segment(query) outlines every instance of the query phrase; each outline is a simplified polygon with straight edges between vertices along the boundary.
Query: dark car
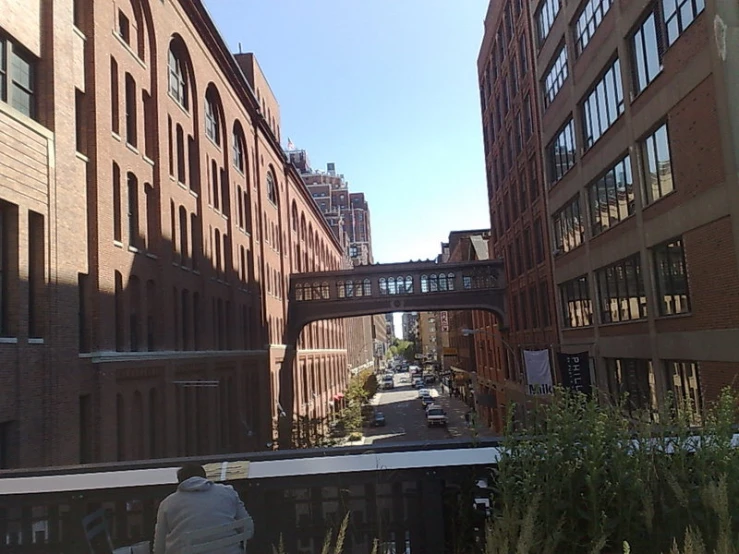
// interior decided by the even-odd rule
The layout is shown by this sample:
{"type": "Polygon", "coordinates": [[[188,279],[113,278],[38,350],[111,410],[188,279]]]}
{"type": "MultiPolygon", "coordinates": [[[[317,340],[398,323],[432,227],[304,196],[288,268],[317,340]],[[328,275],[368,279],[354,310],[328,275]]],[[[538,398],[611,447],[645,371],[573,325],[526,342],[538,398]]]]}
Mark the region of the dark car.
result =
{"type": "Polygon", "coordinates": [[[381,412],[375,412],[374,416],[371,423],[373,427],[385,426],[386,423],[384,414],[381,412]]]}

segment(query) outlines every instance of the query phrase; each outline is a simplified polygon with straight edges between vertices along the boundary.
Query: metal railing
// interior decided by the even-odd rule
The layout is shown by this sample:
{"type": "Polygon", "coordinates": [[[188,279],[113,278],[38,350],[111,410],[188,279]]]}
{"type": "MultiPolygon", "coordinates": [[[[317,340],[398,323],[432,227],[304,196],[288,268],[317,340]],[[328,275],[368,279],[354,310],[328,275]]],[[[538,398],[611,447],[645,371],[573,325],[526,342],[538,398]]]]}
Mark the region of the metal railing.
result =
{"type": "Polygon", "coordinates": [[[350,516],[344,548],[344,554],[370,554],[375,539],[381,544],[380,553],[440,554],[450,550],[450,542],[460,539],[460,529],[470,527],[458,521],[461,513],[474,518],[476,513],[470,492],[479,479],[486,478],[500,455],[498,439],[467,440],[453,440],[326,449],[240,454],[215,457],[128,462],[31,470],[0,471],[0,551],[10,554],[89,552],[81,522],[85,516],[103,508],[107,515],[115,547],[152,540],[158,503],[176,488],[176,469],[187,461],[213,464],[241,496],[255,521],[256,533],[249,545],[249,552],[268,552],[282,540],[287,554],[320,553],[326,534],[338,529],[347,512],[350,516]]]}

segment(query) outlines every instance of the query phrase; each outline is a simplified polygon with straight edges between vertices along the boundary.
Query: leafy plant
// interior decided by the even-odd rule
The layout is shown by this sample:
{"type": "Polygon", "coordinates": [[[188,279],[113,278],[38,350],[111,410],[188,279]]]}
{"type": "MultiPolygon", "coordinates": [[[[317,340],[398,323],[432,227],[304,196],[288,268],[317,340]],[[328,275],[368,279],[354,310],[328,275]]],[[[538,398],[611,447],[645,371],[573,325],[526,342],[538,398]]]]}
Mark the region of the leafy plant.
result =
{"type": "Polygon", "coordinates": [[[691,428],[692,415],[686,409],[668,409],[658,415],[657,423],[645,414],[639,419],[626,419],[620,406],[610,406],[589,398],[558,390],[549,405],[544,405],[528,427],[515,433],[511,420],[501,459],[495,474],[494,515],[487,528],[488,552],[499,554],[535,552],[558,554],[620,552],[626,541],[632,552],[666,552],[683,544],[692,553],[700,540],[708,553],[735,554],[727,545],[739,529],[739,454],[731,444],[736,411],[736,398],[726,390],[705,416],[703,429],[691,428]]]}

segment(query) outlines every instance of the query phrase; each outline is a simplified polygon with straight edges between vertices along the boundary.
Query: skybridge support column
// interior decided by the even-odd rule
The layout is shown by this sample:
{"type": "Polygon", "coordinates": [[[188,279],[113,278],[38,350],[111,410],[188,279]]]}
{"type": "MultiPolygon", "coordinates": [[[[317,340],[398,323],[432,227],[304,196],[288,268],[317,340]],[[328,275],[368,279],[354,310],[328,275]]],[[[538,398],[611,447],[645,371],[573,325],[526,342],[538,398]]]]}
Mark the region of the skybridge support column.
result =
{"type": "Polygon", "coordinates": [[[294,319],[288,314],[283,341],[285,348],[285,353],[280,367],[279,380],[278,434],[278,446],[280,451],[295,448],[293,433],[294,411],[294,372],[297,356],[297,344],[302,326],[296,325],[294,319]]]}

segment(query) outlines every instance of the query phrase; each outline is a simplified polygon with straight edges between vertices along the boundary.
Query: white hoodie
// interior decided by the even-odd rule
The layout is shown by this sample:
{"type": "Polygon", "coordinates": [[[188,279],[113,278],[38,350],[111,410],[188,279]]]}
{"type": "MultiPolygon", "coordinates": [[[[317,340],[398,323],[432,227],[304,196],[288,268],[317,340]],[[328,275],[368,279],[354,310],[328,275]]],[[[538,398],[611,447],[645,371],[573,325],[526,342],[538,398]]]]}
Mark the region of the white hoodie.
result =
{"type": "MultiPolygon", "coordinates": [[[[252,538],[254,531],[253,522],[238,495],[232,486],[213,483],[203,477],[191,477],[180,483],[176,491],[163,500],[159,506],[155,531],[154,554],[179,554],[184,547],[183,541],[185,533],[226,524],[238,520],[246,519],[247,537],[252,538]]],[[[220,552],[216,554],[240,554],[244,551],[237,546],[220,552]]]]}

